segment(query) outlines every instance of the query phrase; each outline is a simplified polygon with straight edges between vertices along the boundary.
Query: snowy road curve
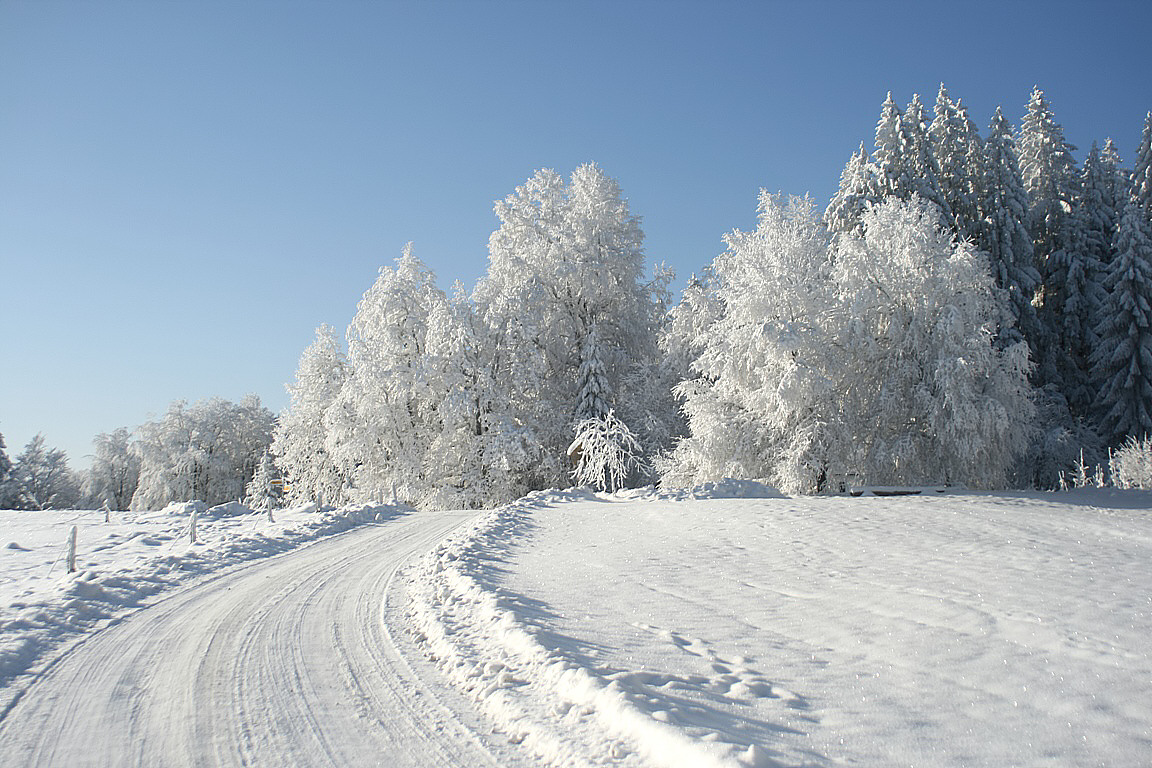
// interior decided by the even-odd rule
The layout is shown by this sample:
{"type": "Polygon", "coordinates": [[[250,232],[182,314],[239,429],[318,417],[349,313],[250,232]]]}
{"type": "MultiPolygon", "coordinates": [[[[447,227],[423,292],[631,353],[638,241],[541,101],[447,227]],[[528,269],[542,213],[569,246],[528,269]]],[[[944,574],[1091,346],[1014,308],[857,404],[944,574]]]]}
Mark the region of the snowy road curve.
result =
{"type": "Polygon", "coordinates": [[[4,765],[293,766],[394,766],[495,765],[497,761],[407,661],[387,627],[401,615],[400,598],[388,590],[399,567],[412,556],[429,548],[471,513],[414,514],[323,540],[296,552],[262,561],[183,591],[83,641],[59,660],[0,722],[0,750],[4,765]]]}

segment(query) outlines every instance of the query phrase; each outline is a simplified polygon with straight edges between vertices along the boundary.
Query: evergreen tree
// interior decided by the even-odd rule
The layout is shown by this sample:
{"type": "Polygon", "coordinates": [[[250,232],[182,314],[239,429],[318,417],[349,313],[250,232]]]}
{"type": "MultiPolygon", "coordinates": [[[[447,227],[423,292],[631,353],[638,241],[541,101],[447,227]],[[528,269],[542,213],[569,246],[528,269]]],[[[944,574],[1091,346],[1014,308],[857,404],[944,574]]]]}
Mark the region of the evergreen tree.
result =
{"type": "Polygon", "coordinates": [[[873,157],[874,172],[872,176],[872,187],[870,199],[878,201],[888,196],[901,196],[906,192],[908,172],[906,166],[905,149],[906,143],[903,138],[903,116],[889,91],[881,109],[881,114],[876,127],[873,157]]]}
{"type": "Polygon", "coordinates": [[[941,84],[934,110],[934,118],[927,131],[931,149],[939,168],[939,188],[947,209],[951,214],[949,223],[960,238],[975,239],[979,236],[981,217],[979,207],[983,173],[983,153],[979,134],[961,107],[952,101],[945,86],[941,84]]]}
{"type": "Polygon", "coordinates": [[[1073,147],[1064,140],[1063,129],[1056,121],[1043,92],[1036,88],[1031,94],[1027,113],[1022,120],[1017,141],[1022,175],[1029,202],[1028,223],[1034,254],[1042,281],[1039,314],[1045,329],[1045,342],[1039,351],[1037,374],[1041,383],[1071,384],[1072,390],[1081,391],[1085,375],[1069,345],[1078,343],[1065,323],[1065,303],[1071,300],[1073,313],[1084,312],[1083,287],[1089,269],[1078,250],[1080,243],[1074,211],[1078,174],[1072,154],[1073,147]]]}
{"type": "Polygon", "coordinates": [[[339,394],[347,377],[347,360],[335,331],[330,325],[321,325],[315,332],[316,338],[301,354],[294,382],[287,387],[291,402],[277,422],[271,449],[276,465],[286,485],[286,502],[293,504],[315,502],[322,504],[340,504],[344,499],[346,481],[326,447],[325,413],[339,394]]]}
{"type": "Polygon", "coordinates": [[[1121,218],[1115,246],[1116,254],[1108,269],[1105,282],[1108,295],[1097,331],[1100,340],[1092,359],[1097,379],[1103,383],[1099,398],[1102,431],[1112,445],[1118,445],[1127,437],[1141,438],[1152,433],[1152,232],[1139,201],[1134,198],[1128,202],[1121,218]]]}
{"type": "Polygon", "coordinates": [[[7,453],[3,435],[0,433],[0,509],[6,509],[12,506],[10,499],[11,489],[10,480],[12,464],[10,459],[7,453]]]}
{"type": "Polygon", "coordinates": [[[896,191],[896,196],[905,201],[917,196],[936,205],[947,220],[951,220],[953,214],[941,188],[940,168],[935,156],[929,136],[925,109],[918,94],[914,94],[906,109],[901,122],[901,150],[904,160],[904,175],[896,191]]]}
{"type": "Polygon", "coordinates": [[[1001,324],[1000,338],[1010,343],[1015,341],[1013,327],[1018,328],[1028,343],[1033,360],[1042,344],[1042,329],[1037,319],[1033,299],[1040,286],[1040,275],[1034,266],[1032,242],[1026,224],[1027,202],[1011,127],[998,106],[990,124],[988,137],[984,144],[984,182],[980,204],[981,226],[975,241],[979,248],[989,254],[992,275],[997,286],[1008,294],[1012,320],[1001,324]]]}
{"type": "Polygon", "coordinates": [[[838,190],[824,213],[824,222],[829,230],[836,233],[858,231],[860,226],[860,221],[869,204],[879,200],[875,195],[876,183],[876,169],[871,162],[862,142],[857,152],[853,154],[842,172],[838,190]]]}
{"type": "Polygon", "coordinates": [[[1152,219],[1152,110],[1146,114],[1141,141],[1137,152],[1135,165],[1132,174],[1132,184],[1133,194],[1145,212],[1147,218],[1152,219]]]}

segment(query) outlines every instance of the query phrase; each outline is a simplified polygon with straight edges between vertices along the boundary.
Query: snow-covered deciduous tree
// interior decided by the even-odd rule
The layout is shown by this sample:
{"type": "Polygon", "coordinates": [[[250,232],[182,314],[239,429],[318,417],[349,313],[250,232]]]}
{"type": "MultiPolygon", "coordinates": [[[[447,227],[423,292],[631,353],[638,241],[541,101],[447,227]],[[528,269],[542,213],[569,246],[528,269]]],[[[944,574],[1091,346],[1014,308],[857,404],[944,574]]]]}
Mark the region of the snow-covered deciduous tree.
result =
{"type": "Polygon", "coordinates": [[[257,395],[248,395],[237,404],[218,397],[200,401],[191,406],[182,401],[173,402],[164,418],[140,425],[133,445],[140,458],[140,479],[130,506],[133,510],[159,509],[170,502],[200,500],[212,505],[241,499],[272,439],[276,416],[262,406],[257,395]]]}
{"type": "Polygon", "coordinates": [[[365,294],[348,329],[348,373],[339,393],[324,415],[325,448],[341,475],[347,479],[345,495],[356,501],[378,501],[395,496],[408,503],[417,504],[427,495],[429,479],[424,469],[429,447],[439,429],[437,409],[439,395],[428,369],[427,341],[430,315],[448,301],[436,284],[434,274],[414,255],[409,244],[393,268],[382,267],[375,283],[365,294]]]}
{"type": "Polygon", "coordinates": [[[141,467],[139,454],[132,447],[132,434],[128,428],[122,426],[111,433],[100,433],[93,440],[94,450],[91,466],[86,479],[86,494],[90,503],[99,506],[106,505],[109,509],[118,511],[127,510],[138,486],[141,467]]]}
{"type": "Polygon", "coordinates": [[[287,386],[291,401],[277,423],[271,448],[276,465],[286,484],[286,502],[293,504],[316,502],[320,504],[339,504],[344,500],[345,480],[326,448],[325,412],[336,399],[347,377],[347,364],[340,340],[332,326],[323,325],[316,329],[316,339],[302,352],[293,383],[287,386]]]}
{"type": "Polygon", "coordinates": [[[1121,218],[1115,246],[1115,256],[1108,268],[1104,284],[1108,294],[1097,330],[1099,342],[1092,360],[1097,380],[1103,383],[1099,398],[1101,430],[1111,445],[1117,445],[1127,437],[1141,437],[1152,433],[1152,232],[1142,208],[1136,198],[1130,198],[1121,218]]]}
{"type": "Polygon", "coordinates": [[[1013,324],[1028,342],[1034,360],[1041,345],[1043,330],[1039,323],[1033,301],[1040,286],[1040,276],[1034,264],[1032,242],[1027,226],[1028,203],[1016,152],[1011,126],[997,106],[984,147],[984,179],[980,203],[980,228],[974,242],[989,255],[992,274],[997,286],[1006,292],[1013,322],[1003,324],[999,337],[1010,343],[1015,343],[1013,324]]]}
{"type": "Polygon", "coordinates": [[[679,386],[691,432],[659,466],[668,484],[686,484],[732,477],[765,478],[791,493],[836,489],[849,479],[882,484],[962,483],[974,486],[1000,486],[1032,431],[1027,345],[993,343],[1002,312],[985,257],[942,227],[937,206],[921,199],[886,201],[864,214],[862,235],[840,234],[833,246],[807,203],[793,200],[786,208],[770,195],[762,195],[758,230],[726,236],[729,248],[713,264],[712,302],[721,315],[710,326],[692,366],[698,377],[679,386]]]}
{"type": "Polygon", "coordinates": [[[960,483],[977,487],[1002,486],[1016,457],[1025,449],[1031,432],[1033,411],[1028,380],[1030,366],[1025,343],[1001,348],[993,340],[1002,313],[985,256],[966,242],[957,242],[940,220],[938,210],[926,201],[916,200],[879,205],[864,218],[864,237],[841,236],[836,244],[831,277],[838,291],[846,326],[839,334],[844,363],[839,368],[840,416],[828,464],[874,484],[960,483]]]}
{"type": "Polygon", "coordinates": [[[716,259],[703,280],[692,283],[672,318],[668,340],[677,354],[689,357],[693,377],[677,387],[690,431],[658,465],[664,484],[683,485],[721,480],[726,477],[764,478],[788,491],[809,492],[822,488],[826,471],[824,460],[826,428],[835,411],[834,384],[826,375],[836,346],[837,305],[831,280],[827,237],[810,200],[792,198],[786,203],[763,191],[760,196],[757,228],[751,232],[735,231],[725,236],[727,250],[716,259]]]}
{"type": "Polygon", "coordinates": [[[613,492],[624,486],[631,476],[639,472],[642,468],[641,447],[629,427],[610,409],[602,414],[582,419],[573,425],[575,437],[568,450],[574,465],[572,475],[576,485],[591,485],[599,490],[613,492]]]}
{"type": "MultiPolygon", "coordinates": [[[[552,170],[541,170],[495,207],[501,225],[489,239],[489,268],[473,295],[483,324],[494,386],[511,405],[511,422],[522,426],[529,454],[540,458],[518,468],[523,487],[542,488],[565,482],[566,448],[571,443],[572,425],[582,420],[580,368],[593,342],[603,374],[600,380],[611,408],[624,420],[642,409],[627,381],[638,370],[658,359],[658,334],[665,310],[666,276],[645,279],[642,229],[615,182],[594,164],[578,167],[567,182],[552,170]]],[[[638,425],[628,424],[639,435],[638,425]]]]}
{"type": "Polygon", "coordinates": [[[10,476],[11,492],[10,504],[14,509],[35,510],[74,508],[80,499],[80,484],[68,465],[66,454],[60,449],[48,448],[42,435],[36,434],[15,459],[10,476]]]}

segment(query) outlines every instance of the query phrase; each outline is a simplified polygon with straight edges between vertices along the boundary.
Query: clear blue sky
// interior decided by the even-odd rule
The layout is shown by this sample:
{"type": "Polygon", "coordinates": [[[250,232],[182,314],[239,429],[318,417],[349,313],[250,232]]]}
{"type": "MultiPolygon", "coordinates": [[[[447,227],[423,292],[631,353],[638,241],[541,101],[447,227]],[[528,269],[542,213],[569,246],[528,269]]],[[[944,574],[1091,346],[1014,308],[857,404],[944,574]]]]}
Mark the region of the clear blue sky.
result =
{"type": "Polygon", "coordinates": [[[38,431],[82,466],[94,435],[161,415],[172,400],[256,393],[276,412],[287,404],[284,387],[319,323],[345,327],[381,265],[392,263],[408,240],[447,288],[457,279],[470,286],[485,268],[487,239],[496,224],[491,205],[543,166],[566,173],[591,160],[616,178],[645,227],[649,261],[667,261],[684,278],[713,259],[727,230],[753,227],[757,189],[812,195],[822,206],[835,189],[842,166],[862,139],[869,144],[887,90],[903,105],[918,91],[929,107],[942,80],[983,129],[997,104],[1018,121],[1033,83],[1045,89],[1070,141],[1082,148],[1112,136],[1130,163],[1152,98],[1152,2],[639,2],[471,2],[109,1],[0,0],[0,428],[12,456],[38,431]]]}

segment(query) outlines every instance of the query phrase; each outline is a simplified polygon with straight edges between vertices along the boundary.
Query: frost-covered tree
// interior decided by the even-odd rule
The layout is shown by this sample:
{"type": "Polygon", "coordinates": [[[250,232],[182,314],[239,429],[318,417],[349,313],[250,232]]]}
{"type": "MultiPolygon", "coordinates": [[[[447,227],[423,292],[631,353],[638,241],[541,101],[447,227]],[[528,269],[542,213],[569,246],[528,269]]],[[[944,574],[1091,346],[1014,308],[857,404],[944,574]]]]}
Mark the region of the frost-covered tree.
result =
{"type": "Polygon", "coordinates": [[[10,501],[12,508],[30,510],[62,509],[75,507],[80,497],[80,488],[78,480],[68,466],[67,456],[62,450],[47,447],[43,436],[37,433],[16,458],[11,470],[10,482],[12,490],[10,501]]]}
{"type": "Polygon", "coordinates": [[[761,191],[757,228],[750,232],[734,231],[724,237],[728,249],[713,262],[704,279],[693,283],[673,316],[668,337],[680,354],[689,356],[692,376],[678,387],[690,433],[677,443],[671,454],[658,462],[663,484],[676,485],[715,481],[728,477],[764,478],[788,491],[811,492],[826,486],[826,430],[835,413],[835,382],[827,377],[836,348],[837,304],[830,276],[828,237],[809,200],[793,198],[787,202],[761,191]]]}
{"type": "Polygon", "coordinates": [[[1117,445],[1126,437],[1141,437],[1152,433],[1152,232],[1139,202],[1134,198],[1128,202],[1120,221],[1114,258],[1107,271],[1105,282],[1108,295],[1097,330],[1099,343],[1092,358],[1097,379],[1103,383],[1099,398],[1102,431],[1112,445],[1117,445]]]}
{"type": "Polygon", "coordinates": [[[521,468],[539,459],[531,440],[531,432],[515,418],[512,405],[496,387],[496,373],[486,362],[496,357],[482,324],[462,286],[457,285],[452,301],[435,306],[430,314],[426,341],[430,379],[436,383],[438,427],[430,446],[425,464],[430,483],[423,505],[439,508],[469,508],[492,507],[519,497],[529,490],[523,483],[521,468]]]}
{"type": "Polygon", "coordinates": [[[765,477],[788,492],[834,489],[850,478],[873,483],[957,482],[978,486],[999,486],[1030,436],[1032,415],[1026,346],[992,343],[1001,312],[984,256],[966,243],[957,243],[941,225],[937,206],[917,198],[910,201],[889,200],[864,214],[862,235],[840,234],[833,248],[808,206],[794,200],[787,208],[763,194],[757,231],[728,235],[728,250],[712,265],[719,318],[711,324],[692,365],[697,377],[679,388],[692,431],[660,466],[665,481],[675,485],[729,477],[765,477]]]}
{"type": "Polygon", "coordinates": [[[903,115],[889,91],[881,109],[881,114],[876,127],[872,160],[874,168],[872,196],[876,201],[888,196],[900,196],[907,191],[907,164],[904,152],[906,143],[903,138],[903,115]]]}
{"type": "Polygon", "coordinates": [[[853,154],[842,172],[838,189],[829,204],[824,215],[824,223],[831,232],[849,232],[858,230],[862,216],[869,204],[878,201],[876,194],[877,184],[875,177],[876,169],[868,155],[862,142],[857,152],[853,154]]]}
{"type": "Polygon", "coordinates": [[[1152,110],[1146,114],[1141,141],[1137,151],[1135,163],[1132,174],[1132,187],[1134,196],[1144,210],[1147,217],[1152,219],[1152,110]]]}
{"type": "Polygon", "coordinates": [[[286,502],[294,504],[314,502],[321,504],[340,504],[344,499],[345,479],[327,450],[324,414],[337,397],[347,377],[347,363],[337,332],[329,325],[321,325],[316,331],[316,338],[301,355],[293,383],[287,386],[291,402],[277,422],[271,447],[276,466],[286,482],[286,502]]]}
{"type": "Polygon", "coordinates": [[[248,395],[237,404],[218,397],[200,401],[189,407],[184,401],[173,402],[164,418],[148,422],[138,428],[134,448],[140,457],[140,479],[130,506],[133,510],[158,509],[171,502],[198,500],[213,504],[241,499],[272,439],[276,416],[262,406],[257,395],[248,395]]]}
{"type": "Polygon", "coordinates": [[[1075,361],[1069,359],[1064,338],[1063,317],[1067,298],[1078,303],[1082,277],[1086,271],[1077,250],[1079,245],[1074,212],[1078,174],[1072,152],[1074,148],[1065,141],[1063,131],[1042,91],[1036,88],[1032,93],[1018,132],[1017,144],[1024,186],[1029,200],[1028,225],[1033,244],[1034,258],[1042,280],[1042,289],[1039,300],[1039,316],[1046,329],[1045,345],[1038,351],[1038,372],[1039,382],[1061,385],[1068,372],[1077,369],[1075,361]]]}
{"type": "Polygon", "coordinates": [[[280,476],[271,453],[267,452],[263,455],[258,463],[252,478],[246,485],[244,501],[252,510],[264,511],[275,508],[281,504],[283,496],[283,486],[276,482],[280,476]]]}
{"type": "Polygon", "coordinates": [[[1028,342],[1033,358],[1041,347],[1043,331],[1037,318],[1033,300],[1040,286],[1040,276],[1034,265],[1032,242],[1026,223],[1028,206],[1011,127],[998,106],[991,122],[987,139],[984,143],[984,180],[980,203],[980,227],[974,242],[989,255],[992,274],[997,286],[1007,293],[1013,322],[1005,324],[999,336],[1010,343],[1014,342],[1012,326],[1016,327],[1028,342]]]}
{"type": "Polygon", "coordinates": [[[414,255],[409,244],[393,268],[382,267],[375,283],[365,294],[348,329],[348,373],[339,393],[324,415],[325,448],[347,483],[345,494],[355,501],[374,501],[393,497],[415,505],[426,496],[429,480],[424,468],[428,449],[438,430],[438,393],[428,372],[427,338],[430,315],[448,301],[435,282],[435,275],[414,255]]]}
{"type": "Polygon", "coordinates": [[[101,433],[94,438],[92,464],[86,478],[86,494],[90,502],[97,506],[107,505],[110,510],[127,510],[138,486],[141,468],[139,454],[132,448],[132,434],[128,428],[122,426],[111,433],[101,433]]]}
{"type": "MultiPolygon", "coordinates": [[[[642,409],[635,389],[627,385],[634,372],[658,359],[657,339],[664,311],[666,277],[645,278],[642,230],[615,181],[594,164],[576,168],[568,181],[552,170],[541,170],[494,208],[501,224],[489,240],[490,265],[473,296],[484,324],[494,384],[511,405],[513,422],[523,426],[528,453],[540,458],[519,469],[524,487],[539,488],[565,482],[566,447],[571,443],[573,425],[584,419],[579,412],[581,362],[594,350],[603,369],[602,383],[611,408],[623,419],[642,409]]],[[[639,436],[638,425],[628,425],[639,436]]]]}
{"type": "Polygon", "coordinates": [[[980,232],[981,217],[980,204],[984,173],[982,141],[976,128],[960,105],[952,101],[945,86],[941,83],[934,110],[934,118],[927,131],[932,153],[938,165],[940,193],[950,215],[949,222],[953,229],[961,238],[976,239],[980,232]]]}
{"type": "Polygon", "coordinates": [[[901,137],[905,176],[898,187],[896,196],[906,200],[916,196],[937,206],[948,222],[952,219],[952,211],[941,187],[940,170],[928,131],[926,112],[918,94],[914,94],[904,113],[901,123],[901,137]]]}
{"type": "Polygon", "coordinates": [[[604,413],[578,421],[573,428],[575,437],[567,453],[574,459],[573,479],[577,485],[591,485],[599,490],[613,492],[623,487],[628,479],[642,469],[641,447],[631,430],[624,422],[617,418],[611,409],[604,413]]]}
{"type": "Polygon", "coordinates": [[[12,463],[7,453],[3,435],[0,433],[0,509],[5,509],[10,508],[11,504],[10,498],[11,490],[11,486],[9,482],[11,474],[12,463]]]}
{"type": "Polygon", "coordinates": [[[1021,343],[1002,348],[993,341],[1002,313],[984,255],[966,242],[957,242],[941,222],[936,207],[915,199],[906,203],[893,202],[877,207],[865,217],[864,237],[842,236],[837,242],[832,275],[848,323],[840,335],[845,363],[840,368],[840,420],[828,462],[873,483],[914,484],[940,482],[992,488],[1003,484],[1015,459],[1026,447],[1032,423],[1027,347],[1021,343]]]}

